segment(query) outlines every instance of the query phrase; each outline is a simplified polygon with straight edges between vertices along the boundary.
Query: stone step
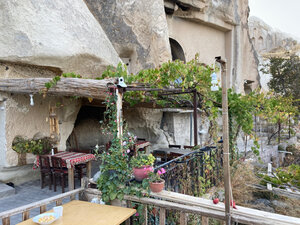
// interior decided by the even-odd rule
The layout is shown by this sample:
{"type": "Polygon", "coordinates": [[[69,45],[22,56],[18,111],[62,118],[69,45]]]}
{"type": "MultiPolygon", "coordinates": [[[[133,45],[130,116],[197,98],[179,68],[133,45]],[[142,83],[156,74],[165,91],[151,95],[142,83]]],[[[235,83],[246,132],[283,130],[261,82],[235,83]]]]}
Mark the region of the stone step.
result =
{"type": "Polygon", "coordinates": [[[0,198],[8,197],[15,194],[15,188],[12,187],[3,183],[0,183],[0,198]]]}

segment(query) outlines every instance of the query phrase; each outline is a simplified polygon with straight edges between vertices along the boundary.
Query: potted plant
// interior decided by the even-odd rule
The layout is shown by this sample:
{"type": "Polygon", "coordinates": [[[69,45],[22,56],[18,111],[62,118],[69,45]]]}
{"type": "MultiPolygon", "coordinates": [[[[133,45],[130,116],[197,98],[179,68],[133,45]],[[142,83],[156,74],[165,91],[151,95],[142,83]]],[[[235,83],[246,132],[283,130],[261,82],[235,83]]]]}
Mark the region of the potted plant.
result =
{"type": "Polygon", "coordinates": [[[133,168],[133,174],[135,178],[137,181],[141,181],[149,176],[147,174],[154,170],[153,169],[152,165],[153,166],[155,159],[155,157],[151,154],[148,155],[144,154],[139,154],[138,156],[134,157],[132,157],[131,161],[130,161],[133,168]]]}
{"type": "Polygon", "coordinates": [[[154,192],[161,192],[164,188],[165,182],[160,176],[166,172],[164,168],[162,168],[157,171],[158,172],[153,172],[149,173],[149,186],[151,191],[154,192]]]}

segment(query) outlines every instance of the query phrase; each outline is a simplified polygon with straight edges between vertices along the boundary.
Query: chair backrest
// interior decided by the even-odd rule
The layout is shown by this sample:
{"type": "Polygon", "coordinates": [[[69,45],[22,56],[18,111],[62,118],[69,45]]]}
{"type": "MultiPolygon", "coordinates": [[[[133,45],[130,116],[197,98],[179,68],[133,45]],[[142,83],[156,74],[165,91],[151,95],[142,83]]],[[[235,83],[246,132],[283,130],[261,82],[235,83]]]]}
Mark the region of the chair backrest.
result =
{"type": "Polygon", "coordinates": [[[62,170],[63,168],[63,163],[62,159],[58,157],[52,156],[51,159],[52,163],[52,167],[57,170],[62,170]]]}
{"type": "Polygon", "coordinates": [[[41,170],[49,170],[51,169],[50,165],[50,161],[48,156],[39,155],[39,159],[40,167],[41,170]]]}

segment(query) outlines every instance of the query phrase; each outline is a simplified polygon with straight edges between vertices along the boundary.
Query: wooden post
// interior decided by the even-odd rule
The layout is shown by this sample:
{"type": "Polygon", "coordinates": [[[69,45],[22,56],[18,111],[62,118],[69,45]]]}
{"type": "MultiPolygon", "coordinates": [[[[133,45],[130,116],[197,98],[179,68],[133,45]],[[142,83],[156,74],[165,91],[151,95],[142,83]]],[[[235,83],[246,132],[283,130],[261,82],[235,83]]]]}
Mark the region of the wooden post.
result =
{"type": "Polygon", "coordinates": [[[26,211],[22,213],[22,221],[28,220],[29,219],[30,211],[26,211]]]}
{"type": "Polygon", "coordinates": [[[148,206],[146,205],[144,205],[143,214],[144,218],[144,222],[143,225],[148,225],[148,206]]]}
{"type": "Polygon", "coordinates": [[[197,146],[198,144],[198,131],[197,127],[198,129],[197,122],[197,92],[198,91],[194,90],[193,95],[193,107],[194,113],[193,111],[194,125],[194,146],[197,146]]]}
{"type": "Polygon", "coordinates": [[[160,208],[159,217],[159,225],[165,225],[166,223],[166,209],[164,208],[160,208]]]}
{"type": "Polygon", "coordinates": [[[117,109],[117,125],[118,135],[117,135],[120,140],[123,134],[122,123],[122,106],[123,90],[118,88],[116,89],[117,101],[116,105],[117,109]]]}
{"type": "MultiPolygon", "coordinates": [[[[272,164],[270,163],[268,163],[268,173],[267,173],[269,177],[272,176],[272,164]]],[[[272,190],[272,184],[271,183],[267,183],[267,188],[268,190],[272,190]]]]}
{"type": "MultiPolygon", "coordinates": [[[[125,221],[125,225],[131,225],[131,217],[129,218],[125,221]]],[[[132,206],[131,201],[126,201],[127,205],[127,208],[132,208],[132,206]]]]}
{"type": "Polygon", "coordinates": [[[180,212],[180,225],[187,225],[187,214],[183,212],[180,212]]]}
{"type": "Polygon", "coordinates": [[[46,212],[46,205],[42,205],[41,207],[40,205],[40,213],[42,213],[46,212]]]}
{"type": "Polygon", "coordinates": [[[201,225],[209,225],[209,218],[207,217],[202,216],[201,219],[201,225]]]}
{"type": "Polygon", "coordinates": [[[2,224],[5,225],[10,225],[10,217],[7,217],[2,219],[2,224]]]}
{"type": "MultiPolygon", "coordinates": [[[[69,191],[74,190],[74,167],[70,167],[72,168],[68,168],[68,185],[69,191]]],[[[71,195],[70,198],[70,200],[75,200],[75,195],[71,195]]]]}
{"type": "Polygon", "coordinates": [[[62,204],[62,199],[58,199],[57,201],[56,199],[56,206],[61,206],[62,204]]]}
{"type": "Polygon", "coordinates": [[[230,184],[230,174],[229,153],[229,138],[228,117],[228,102],[227,89],[226,68],[226,60],[222,60],[219,56],[216,60],[216,61],[221,64],[222,88],[222,116],[223,128],[222,126],[223,132],[223,153],[224,171],[224,175],[225,197],[225,219],[226,225],[231,225],[230,206],[231,197],[230,192],[231,189],[230,184]]]}
{"type": "Polygon", "coordinates": [[[86,171],[87,169],[86,173],[87,171],[87,176],[90,180],[91,176],[91,172],[92,162],[90,161],[88,161],[86,165],[87,165],[86,171]]]}

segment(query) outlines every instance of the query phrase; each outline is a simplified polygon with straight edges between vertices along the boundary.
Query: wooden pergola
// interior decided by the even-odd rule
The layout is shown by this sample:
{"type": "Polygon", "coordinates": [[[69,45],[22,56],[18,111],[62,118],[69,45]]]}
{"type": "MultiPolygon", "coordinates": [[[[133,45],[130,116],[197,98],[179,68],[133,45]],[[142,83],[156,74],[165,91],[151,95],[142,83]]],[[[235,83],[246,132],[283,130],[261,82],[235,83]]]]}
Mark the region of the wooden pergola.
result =
{"type": "MultiPolygon", "coordinates": [[[[196,89],[189,89],[184,91],[180,88],[151,88],[144,84],[133,84],[125,88],[119,87],[118,85],[118,80],[114,78],[100,80],[90,79],[68,78],[61,78],[52,88],[46,89],[45,84],[52,81],[52,78],[19,78],[17,79],[0,79],[0,92],[7,92],[17,94],[43,94],[51,96],[76,96],[86,98],[91,98],[97,100],[105,100],[109,91],[115,91],[118,96],[117,106],[118,116],[117,114],[118,124],[121,124],[122,118],[122,98],[124,92],[129,91],[157,92],[161,95],[170,95],[193,94],[193,111],[194,145],[198,144],[197,112],[197,93],[196,89]]],[[[119,130],[123,129],[119,126],[119,130]]],[[[119,133],[122,134],[122,131],[119,133]]]]}

